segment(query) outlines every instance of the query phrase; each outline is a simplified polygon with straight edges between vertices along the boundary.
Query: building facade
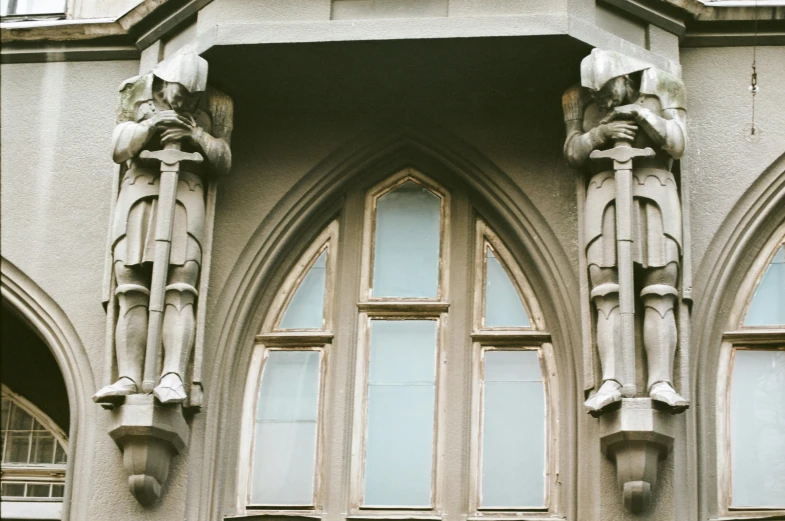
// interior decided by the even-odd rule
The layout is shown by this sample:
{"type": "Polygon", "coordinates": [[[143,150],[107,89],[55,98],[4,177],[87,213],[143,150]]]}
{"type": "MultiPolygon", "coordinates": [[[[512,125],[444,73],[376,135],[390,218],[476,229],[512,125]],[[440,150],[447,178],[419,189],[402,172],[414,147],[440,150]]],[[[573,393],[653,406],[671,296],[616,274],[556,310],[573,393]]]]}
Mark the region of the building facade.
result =
{"type": "Polygon", "coordinates": [[[136,520],[321,519],[453,521],[763,520],[785,518],[785,6],[776,0],[699,2],[690,0],[154,0],[2,0],[0,90],[2,98],[2,519],[136,520]]]}

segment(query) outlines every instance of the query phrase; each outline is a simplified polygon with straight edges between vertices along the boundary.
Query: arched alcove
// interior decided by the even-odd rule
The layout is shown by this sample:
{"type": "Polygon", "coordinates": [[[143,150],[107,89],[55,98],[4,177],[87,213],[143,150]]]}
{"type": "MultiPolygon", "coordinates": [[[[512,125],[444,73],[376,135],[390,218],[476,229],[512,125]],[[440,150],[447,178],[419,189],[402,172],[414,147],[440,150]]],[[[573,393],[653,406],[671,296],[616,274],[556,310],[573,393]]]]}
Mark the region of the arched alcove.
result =
{"type": "Polygon", "coordinates": [[[0,261],[0,288],[3,300],[3,313],[12,313],[16,319],[38,337],[49,350],[61,374],[67,395],[67,404],[69,411],[68,424],[62,427],[68,434],[67,462],[65,487],[63,498],[62,519],[87,519],[91,487],[90,474],[92,463],[94,428],[94,405],[88,398],[93,394],[95,385],[91,368],[86,353],[77,333],[67,316],[55,301],[40,288],[36,283],[9,261],[2,257],[0,261]]]}
{"type": "Polygon", "coordinates": [[[694,288],[695,302],[692,325],[694,350],[691,356],[691,381],[696,405],[689,412],[694,427],[689,434],[692,440],[688,445],[697,464],[691,468],[690,482],[695,483],[698,496],[699,520],[728,515],[728,499],[723,491],[723,471],[719,462],[725,449],[717,422],[724,399],[718,399],[718,392],[726,388],[721,373],[728,350],[722,347],[731,345],[734,335],[742,323],[751,293],[754,289],[762,257],[767,246],[777,239],[776,235],[785,223],[785,155],[782,155],[764,171],[739,200],[715,235],[698,270],[694,288]]]}
{"type": "Polygon", "coordinates": [[[190,481],[191,496],[199,499],[192,513],[202,519],[215,519],[234,507],[237,452],[236,432],[242,417],[242,396],[250,361],[253,341],[287,271],[317,236],[343,208],[348,187],[358,183],[369,186],[405,168],[413,168],[435,178],[447,188],[466,190],[471,205],[503,240],[518,263],[524,266],[533,291],[550,323],[556,365],[560,376],[560,451],[563,455],[558,471],[562,493],[558,511],[569,518],[573,515],[577,496],[575,473],[577,458],[578,404],[582,397],[578,380],[581,343],[576,274],[554,233],[529,199],[501,170],[466,143],[438,128],[407,128],[393,132],[387,128],[366,133],[333,153],[298,182],[259,226],[237,262],[221,293],[214,314],[214,324],[222,324],[210,333],[209,344],[215,346],[215,360],[207,377],[206,436],[193,447],[192,456],[204,461],[202,473],[190,481]]]}

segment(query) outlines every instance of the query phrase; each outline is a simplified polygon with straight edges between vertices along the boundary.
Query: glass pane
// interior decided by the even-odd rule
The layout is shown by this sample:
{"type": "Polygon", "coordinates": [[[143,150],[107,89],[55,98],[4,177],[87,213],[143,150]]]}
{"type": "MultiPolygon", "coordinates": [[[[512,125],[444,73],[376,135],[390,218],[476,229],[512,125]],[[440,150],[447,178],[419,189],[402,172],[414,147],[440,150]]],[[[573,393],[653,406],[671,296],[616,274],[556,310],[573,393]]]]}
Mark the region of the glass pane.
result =
{"type": "Polygon", "coordinates": [[[15,406],[13,409],[12,415],[9,427],[10,430],[31,430],[33,423],[33,418],[25,411],[19,407],[15,406]]]}
{"type": "Polygon", "coordinates": [[[371,339],[367,415],[367,437],[363,504],[371,506],[430,507],[434,434],[435,370],[437,322],[432,320],[388,321],[374,320],[371,324],[371,339]]]}
{"type": "Polygon", "coordinates": [[[2,413],[0,421],[0,429],[4,430],[7,429],[7,425],[9,413],[12,406],[11,401],[4,398],[2,398],[2,413]]]}
{"type": "Polygon", "coordinates": [[[4,496],[17,497],[24,497],[25,493],[25,483],[2,483],[2,490],[0,493],[0,495],[4,496]]]}
{"type": "Polygon", "coordinates": [[[36,432],[33,436],[33,446],[31,456],[31,463],[44,463],[49,464],[53,463],[55,448],[56,443],[54,437],[47,432],[36,432]]]}
{"type": "Polygon", "coordinates": [[[65,2],[62,0],[17,0],[15,9],[9,13],[9,0],[2,0],[0,3],[0,16],[5,16],[11,14],[44,14],[61,13],[65,12],[65,2]]]}
{"type": "Polygon", "coordinates": [[[62,446],[58,443],[56,448],[55,461],[56,464],[65,463],[67,461],[65,452],[62,446]]]}
{"type": "Polygon", "coordinates": [[[545,398],[538,353],[534,351],[485,351],[484,356],[484,387],[483,414],[481,507],[503,508],[543,506],[545,485],[545,398]]]}
{"type": "Polygon", "coordinates": [[[64,485],[52,485],[52,497],[57,497],[62,498],[64,494],[64,485]]]}
{"type": "Polygon", "coordinates": [[[50,497],[50,484],[36,484],[28,483],[26,497],[50,497]]]}
{"type": "Polygon", "coordinates": [[[23,434],[8,434],[6,442],[6,451],[4,461],[4,463],[28,463],[30,440],[30,436],[27,432],[23,434]]]}
{"type": "Polygon", "coordinates": [[[785,245],[777,252],[772,262],[768,267],[755,293],[743,325],[750,326],[785,325],[785,245]]]}
{"type": "Polygon", "coordinates": [[[324,249],[301,282],[287,308],[280,325],[280,329],[319,329],[323,328],[326,275],[327,250],[324,249]]]}
{"type": "Polygon", "coordinates": [[[270,351],[264,367],[257,408],[254,453],[253,480],[251,487],[251,503],[271,505],[309,505],[313,503],[319,388],[319,371],[321,356],[318,351],[270,351]]]}
{"type": "Polygon", "coordinates": [[[372,292],[374,297],[408,297],[435,298],[438,294],[441,198],[413,181],[408,181],[378,199],[376,209],[372,292]]]}
{"type": "Polygon", "coordinates": [[[251,495],[251,503],[262,505],[309,505],[313,504],[314,468],[316,449],[316,422],[268,422],[256,423],[256,443],[254,457],[254,476],[251,495]]]}
{"type": "Polygon", "coordinates": [[[730,395],[732,471],[732,505],[739,507],[785,507],[785,407],[785,350],[737,350],[735,354],[730,395]]]}
{"type": "Polygon", "coordinates": [[[490,248],[486,248],[486,274],[485,297],[485,312],[484,323],[486,327],[530,327],[530,322],[518,292],[506,271],[490,248]]]}

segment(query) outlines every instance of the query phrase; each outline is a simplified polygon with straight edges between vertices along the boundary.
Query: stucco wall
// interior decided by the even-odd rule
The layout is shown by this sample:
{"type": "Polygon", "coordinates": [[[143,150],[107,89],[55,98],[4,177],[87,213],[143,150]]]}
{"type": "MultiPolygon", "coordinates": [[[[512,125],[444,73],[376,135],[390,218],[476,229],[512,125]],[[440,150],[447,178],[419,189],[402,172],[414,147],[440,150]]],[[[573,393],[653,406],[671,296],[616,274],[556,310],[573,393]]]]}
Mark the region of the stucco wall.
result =
{"type": "MultiPolygon", "coordinates": [[[[29,276],[61,306],[75,327],[87,352],[96,381],[84,384],[91,395],[101,382],[104,356],[104,331],[105,317],[100,301],[111,181],[110,138],[115,122],[118,87],[121,81],[137,73],[138,63],[134,61],[114,62],[63,62],[44,64],[2,65],[0,86],[2,98],[2,178],[0,186],[2,197],[2,255],[29,276]]],[[[144,510],[129,493],[121,452],[107,434],[110,415],[101,409],[96,415],[93,466],[89,476],[81,476],[77,484],[91,487],[90,519],[182,519],[185,500],[185,480],[183,459],[176,459],[171,470],[166,500],[150,510],[144,510]]]]}
{"type": "Polygon", "coordinates": [[[749,136],[752,117],[752,101],[749,89],[753,49],[749,47],[691,48],[682,50],[683,77],[687,87],[689,108],[688,123],[689,146],[686,155],[690,167],[693,269],[698,270],[704,254],[713,236],[744,192],[773,161],[785,152],[785,90],[785,47],[771,47],[757,48],[757,63],[759,92],[756,97],[755,118],[758,137],[749,136]]]}
{"type": "MultiPolygon", "coordinates": [[[[234,63],[235,67],[255,68],[256,76],[245,77],[218,61],[214,81],[236,98],[233,174],[220,182],[208,316],[229,300],[227,283],[250,240],[286,193],[335,150],[362,137],[369,129],[432,126],[491,162],[524,193],[547,222],[577,277],[578,241],[575,173],[561,159],[563,132],[560,98],[562,89],[578,78],[577,63],[570,63],[569,74],[554,82],[552,74],[536,77],[548,54],[522,64],[510,59],[485,69],[470,67],[453,71],[453,64],[488,63],[502,48],[480,46],[471,53],[453,43],[437,44],[434,59],[408,69],[422,49],[405,42],[379,49],[379,56],[398,64],[394,67],[349,60],[350,54],[339,53],[348,69],[319,72],[306,66],[287,74],[313,52],[313,47],[292,47],[292,54],[234,63]],[[417,82],[416,96],[396,91],[396,86],[417,82]]],[[[109,157],[109,138],[113,130],[119,81],[138,73],[138,62],[68,62],[2,66],[2,191],[2,255],[36,281],[67,313],[85,345],[96,381],[87,386],[92,390],[101,383],[104,363],[104,316],[100,299],[112,166],[109,157]]],[[[748,89],[751,48],[682,49],[681,56],[689,97],[689,147],[684,165],[692,188],[692,235],[693,269],[697,271],[710,241],[740,196],[769,164],[785,151],[785,102],[780,85],[785,85],[785,48],[764,47],[757,50],[760,92],[756,100],[757,139],[748,136],[751,109],[748,89]]],[[[120,452],[107,434],[110,415],[101,410],[96,415],[94,464],[89,481],[92,485],[90,519],[183,519],[199,502],[198,476],[205,480],[226,479],[209,474],[210,465],[190,449],[174,459],[163,501],[151,509],[143,509],[128,492],[120,452]]],[[[613,478],[613,465],[598,458],[595,465],[579,469],[583,480],[601,476],[603,519],[626,519],[613,478]]],[[[684,469],[684,447],[664,464],[654,509],[645,519],[664,519],[673,511],[671,483],[682,480],[669,469],[684,469]]],[[[191,448],[202,444],[208,422],[220,420],[215,411],[207,410],[192,420],[191,448]]],[[[297,9],[299,17],[329,18],[329,9],[315,2],[297,9]]],[[[287,18],[287,3],[268,2],[257,5],[269,17],[287,18]]],[[[230,0],[219,0],[200,15],[199,24],[217,14],[209,10],[223,4],[220,16],[231,16],[230,0]]],[[[208,382],[220,357],[208,349],[206,364],[208,382]]],[[[223,324],[211,322],[208,337],[214,340],[223,324]]],[[[594,421],[576,413],[587,426],[594,421]]],[[[578,287],[568,289],[577,300],[578,287]]],[[[503,11],[510,3],[496,2],[503,11]]],[[[468,8],[478,3],[462,2],[468,8]]]]}

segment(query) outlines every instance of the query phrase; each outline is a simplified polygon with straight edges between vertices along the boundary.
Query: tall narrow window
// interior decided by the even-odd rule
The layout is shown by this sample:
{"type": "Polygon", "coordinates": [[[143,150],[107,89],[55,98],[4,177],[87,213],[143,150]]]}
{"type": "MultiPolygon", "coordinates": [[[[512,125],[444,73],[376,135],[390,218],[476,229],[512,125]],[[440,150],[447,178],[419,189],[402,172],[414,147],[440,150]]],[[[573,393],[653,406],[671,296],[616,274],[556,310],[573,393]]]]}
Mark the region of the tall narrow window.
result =
{"type": "Polygon", "coordinates": [[[321,354],[319,350],[269,349],[263,368],[257,408],[251,496],[251,503],[262,505],[309,506],[313,504],[315,468],[321,354]]]}
{"type": "Polygon", "coordinates": [[[287,518],[345,517],[354,521],[408,519],[552,519],[559,515],[555,449],[560,435],[554,413],[558,405],[555,359],[542,312],[523,272],[522,251],[512,251],[477,214],[467,187],[445,172],[437,171],[433,177],[409,167],[391,176],[361,178],[348,189],[340,216],[307,248],[271,279],[280,281],[255,342],[245,394],[241,454],[249,463],[238,468],[238,512],[252,517],[287,518]]]}
{"type": "Polygon", "coordinates": [[[479,439],[477,460],[478,486],[475,495],[477,509],[496,511],[541,509],[546,507],[548,486],[547,436],[549,415],[546,397],[545,356],[551,345],[541,341],[546,337],[537,327],[542,321],[535,307],[534,321],[527,310],[525,293],[532,294],[524,277],[512,261],[508,250],[484,222],[477,223],[476,257],[477,279],[475,306],[475,329],[476,371],[479,375],[476,405],[476,435],[479,439]]]}
{"type": "Polygon", "coordinates": [[[370,320],[370,363],[368,380],[367,415],[367,437],[363,504],[374,506],[430,507],[434,447],[435,375],[437,339],[437,322],[433,320],[370,320]]]}
{"type": "Polygon", "coordinates": [[[432,181],[416,172],[408,170],[370,191],[366,204],[366,266],[360,306],[360,321],[367,326],[358,343],[368,362],[357,379],[365,382],[361,407],[365,412],[355,431],[363,448],[364,461],[354,462],[363,479],[357,484],[358,505],[362,508],[430,510],[434,506],[436,466],[437,359],[440,348],[439,324],[446,316],[444,305],[436,304],[445,294],[442,283],[446,264],[444,223],[447,210],[447,194],[432,181]]]}
{"type": "Polygon", "coordinates": [[[726,511],[764,511],[770,515],[777,513],[785,515],[785,404],[785,246],[781,239],[769,245],[760,260],[765,261],[757,273],[749,273],[744,287],[750,288],[739,296],[747,302],[740,329],[726,332],[723,348],[725,362],[721,368],[721,380],[725,381],[720,393],[720,466],[724,480],[720,485],[726,511]]]}
{"type": "Polygon", "coordinates": [[[239,479],[244,483],[245,499],[250,508],[314,508],[318,501],[320,428],[324,368],[332,337],[330,296],[333,290],[334,259],[337,240],[337,223],[332,223],[302,256],[288,275],[273,305],[274,312],[268,317],[257,340],[251,371],[252,377],[247,385],[246,402],[254,404],[253,415],[249,413],[242,443],[245,451],[251,453],[251,471],[241,470],[239,479]]]}

